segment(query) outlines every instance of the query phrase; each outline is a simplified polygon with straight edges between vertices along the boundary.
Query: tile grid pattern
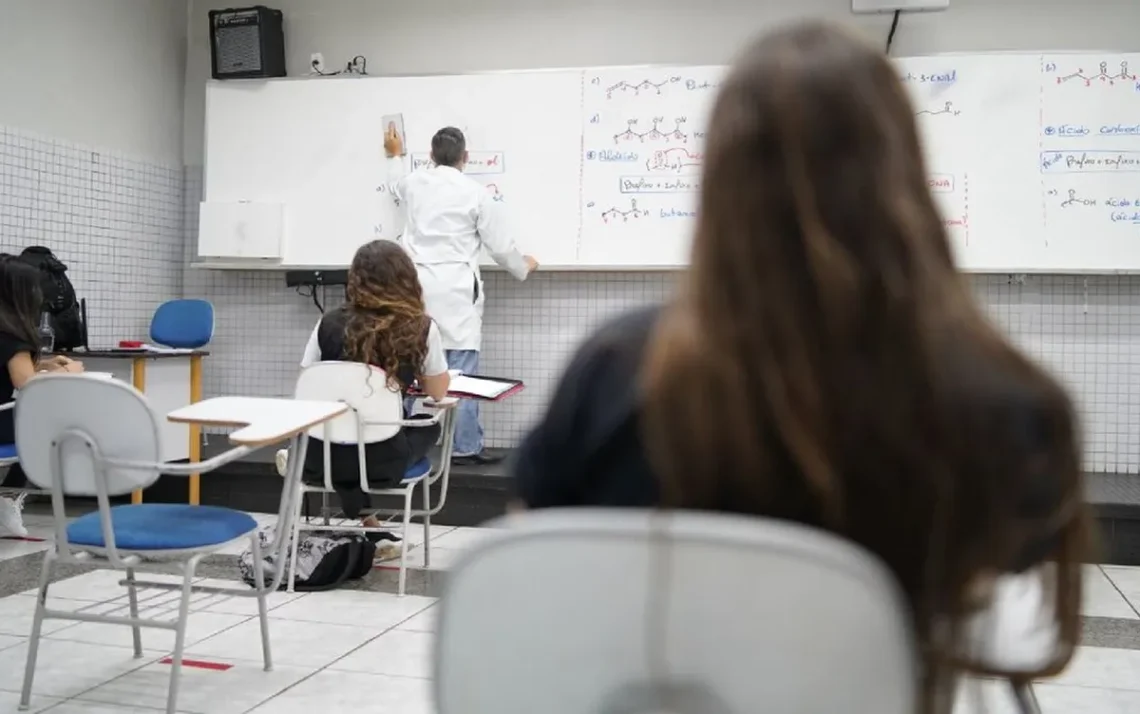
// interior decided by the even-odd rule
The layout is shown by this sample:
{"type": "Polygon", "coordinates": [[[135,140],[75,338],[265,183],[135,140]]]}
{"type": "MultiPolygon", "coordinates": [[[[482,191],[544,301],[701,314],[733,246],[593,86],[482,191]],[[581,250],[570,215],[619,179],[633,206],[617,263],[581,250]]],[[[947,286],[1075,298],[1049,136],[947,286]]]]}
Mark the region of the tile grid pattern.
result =
{"type": "MultiPolygon", "coordinates": [[[[145,338],[152,310],[164,300],[184,295],[213,300],[218,316],[216,337],[205,373],[206,393],[289,394],[295,377],[300,350],[318,315],[311,301],[286,288],[281,272],[223,272],[192,269],[202,177],[201,167],[174,168],[0,126],[0,250],[16,251],[29,244],[48,244],[72,267],[69,273],[80,295],[88,298],[93,345],[108,346],[120,339],[145,338]]],[[[973,276],[971,284],[994,320],[1019,344],[1063,379],[1075,396],[1084,420],[1086,466],[1093,471],[1140,473],[1140,358],[1134,349],[1140,339],[1140,276],[973,276]]],[[[581,273],[539,274],[522,285],[501,272],[488,272],[483,372],[524,378],[529,389],[508,404],[487,406],[484,420],[491,446],[514,446],[540,413],[575,345],[599,323],[624,310],[661,301],[673,290],[675,273],[581,273]]],[[[336,304],[338,290],[329,290],[330,304],[336,304]]]]}
{"type": "Polygon", "coordinates": [[[156,164],[142,159],[104,151],[0,126],[0,251],[17,253],[28,245],[48,245],[69,268],[68,274],[79,297],[87,299],[91,344],[108,346],[120,340],[145,338],[154,309],[164,301],[182,295],[183,222],[182,217],[183,185],[181,168],[156,164]]]}
{"type": "MultiPolygon", "coordinates": [[[[1073,392],[1084,420],[1086,468],[1095,471],[1140,473],[1140,353],[1134,349],[1140,339],[1140,276],[1030,276],[978,275],[969,280],[993,320],[1021,346],[1060,377],[1073,392]]],[[[669,295],[676,280],[676,273],[581,273],[539,274],[522,284],[498,271],[486,273],[487,301],[482,372],[519,378],[528,384],[527,390],[507,404],[486,407],[483,420],[492,446],[515,446],[551,395],[563,366],[578,342],[609,317],[638,306],[659,302],[669,295]]],[[[288,394],[295,378],[300,351],[318,315],[312,303],[285,287],[282,273],[206,271],[187,267],[185,286],[187,295],[213,299],[219,314],[214,354],[205,376],[207,393],[288,394]]],[[[200,168],[186,168],[186,245],[188,265],[193,258],[202,181],[200,168]]]]}
{"type": "MultiPolygon", "coordinates": [[[[322,708],[332,711],[358,710],[411,714],[432,712],[430,654],[437,613],[434,598],[414,595],[400,598],[385,592],[337,591],[306,594],[275,593],[270,598],[271,637],[276,665],[273,673],[262,672],[255,602],[195,594],[188,627],[187,658],[210,666],[185,668],[179,711],[206,714],[291,714],[322,708]]],[[[173,646],[171,632],[143,631],[144,659],[132,659],[129,628],[91,623],[46,622],[32,711],[59,714],[97,714],[121,710],[128,701],[139,712],[161,711],[170,667],[159,662],[173,646]]],[[[1061,677],[1036,686],[1044,714],[1121,714],[1140,710],[1140,649],[1085,645],[1061,677]]],[[[0,599],[0,711],[15,710],[34,605],[33,590],[0,599]]],[[[1086,566],[1085,617],[1140,622],[1140,568],[1086,566]]],[[[125,615],[127,606],[119,572],[94,571],[57,582],[49,592],[51,608],[125,615]]],[[[966,683],[954,714],[1015,714],[1006,689],[989,682],[966,683]]],[[[460,555],[489,534],[487,529],[435,527],[432,533],[433,552],[460,555]]],[[[143,616],[167,619],[175,615],[176,592],[142,591],[140,601],[143,616]]],[[[35,535],[50,536],[50,516],[31,516],[28,523],[35,535]]],[[[12,542],[0,540],[0,568],[10,553],[12,542]]],[[[202,585],[234,585],[233,581],[201,580],[202,585]]],[[[268,524],[275,517],[258,515],[259,523],[268,524]]]]}

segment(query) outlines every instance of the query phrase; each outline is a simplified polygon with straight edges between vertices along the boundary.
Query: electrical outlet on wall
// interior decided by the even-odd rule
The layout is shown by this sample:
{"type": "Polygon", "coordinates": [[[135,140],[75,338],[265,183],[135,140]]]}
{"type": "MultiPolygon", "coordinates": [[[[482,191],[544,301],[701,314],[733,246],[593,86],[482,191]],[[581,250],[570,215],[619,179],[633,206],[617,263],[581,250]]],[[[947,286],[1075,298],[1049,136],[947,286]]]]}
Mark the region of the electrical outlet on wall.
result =
{"type": "Polygon", "coordinates": [[[882,13],[898,11],[930,11],[945,10],[949,8],[950,0],[852,0],[852,13],[882,13]]]}
{"type": "Polygon", "coordinates": [[[311,71],[319,73],[324,71],[324,62],[323,53],[316,52],[311,54],[311,61],[310,63],[311,71]]]}

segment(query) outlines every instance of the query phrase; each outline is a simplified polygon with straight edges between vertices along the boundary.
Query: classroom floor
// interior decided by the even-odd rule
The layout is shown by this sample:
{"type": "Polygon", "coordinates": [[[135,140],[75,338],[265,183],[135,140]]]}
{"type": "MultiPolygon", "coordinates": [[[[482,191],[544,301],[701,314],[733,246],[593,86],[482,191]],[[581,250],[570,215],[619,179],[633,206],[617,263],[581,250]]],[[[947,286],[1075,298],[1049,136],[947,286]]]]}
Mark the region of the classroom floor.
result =
{"type": "MultiPolygon", "coordinates": [[[[270,598],[271,636],[276,670],[267,674],[262,669],[255,601],[197,595],[190,618],[182,691],[179,711],[200,714],[280,714],[364,711],[380,714],[432,713],[429,654],[442,571],[488,531],[482,529],[435,526],[431,532],[433,569],[417,571],[404,598],[395,597],[395,571],[385,566],[352,589],[308,594],[276,594],[270,598]]],[[[32,711],[59,714],[147,714],[164,709],[169,666],[161,662],[172,646],[172,632],[143,630],[144,659],[133,659],[129,627],[48,621],[41,649],[32,711]]],[[[1045,714],[1134,714],[1140,712],[1140,568],[1089,566],[1085,604],[1085,646],[1063,677],[1035,687],[1045,714]]],[[[34,604],[33,590],[46,541],[0,540],[0,712],[16,712],[34,604]]],[[[74,570],[50,588],[53,608],[126,613],[126,596],[115,571],[74,570]]],[[[1014,711],[1004,689],[983,682],[967,688],[957,714],[1010,714],[1014,711]]],[[[236,578],[235,549],[203,564],[203,582],[236,578]]],[[[153,590],[142,593],[143,615],[174,614],[176,593],[153,590]]],[[[31,514],[26,518],[33,538],[51,538],[50,518],[31,514]]],[[[412,537],[412,562],[422,563],[422,527],[412,537]]]]}

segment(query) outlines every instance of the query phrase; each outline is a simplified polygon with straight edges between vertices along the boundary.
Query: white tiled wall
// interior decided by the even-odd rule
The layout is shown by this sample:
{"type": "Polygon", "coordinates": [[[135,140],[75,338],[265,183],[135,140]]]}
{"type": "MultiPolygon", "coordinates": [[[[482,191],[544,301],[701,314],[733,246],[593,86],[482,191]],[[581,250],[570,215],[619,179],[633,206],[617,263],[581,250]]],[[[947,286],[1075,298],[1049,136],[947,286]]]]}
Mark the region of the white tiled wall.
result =
{"type": "MultiPolygon", "coordinates": [[[[1060,376],[1072,389],[1085,421],[1087,468],[1100,471],[1140,472],[1140,350],[1140,277],[1031,276],[1022,280],[1005,276],[977,276],[972,279],[977,294],[994,319],[1025,349],[1060,376]]],[[[488,441],[491,446],[513,446],[539,414],[574,346],[601,321],[631,307],[662,301],[672,288],[675,273],[539,273],[523,284],[500,272],[488,272],[482,372],[523,379],[529,388],[506,405],[492,405],[483,412],[488,441]]],[[[220,272],[186,268],[186,295],[212,299],[218,311],[218,335],[205,379],[207,393],[287,394],[291,389],[303,345],[319,314],[310,300],[285,287],[283,274],[274,272],[220,272]]],[[[186,169],[187,260],[196,236],[196,212],[201,190],[201,169],[186,169]]]]}
{"type": "Polygon", "coordinates": [[[0,126],[0,251],[15,253],[30,245],[48,245],[69,268],[68,274],[79,297],[87,298],[92,346],[109,346],[121,339],[145,339],[152,313],[159,303],[182,294],[183,257],[182,168],[163,165],[0,126]]]}

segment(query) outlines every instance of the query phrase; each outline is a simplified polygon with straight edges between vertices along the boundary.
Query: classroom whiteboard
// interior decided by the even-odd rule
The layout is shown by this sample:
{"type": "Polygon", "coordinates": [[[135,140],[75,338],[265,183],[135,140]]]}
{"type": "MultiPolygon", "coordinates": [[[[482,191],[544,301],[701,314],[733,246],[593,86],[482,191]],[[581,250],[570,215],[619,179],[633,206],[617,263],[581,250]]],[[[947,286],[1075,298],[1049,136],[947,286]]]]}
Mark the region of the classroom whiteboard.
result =
{"type": "MultiPolygon", "coordinates": [[[[296,79],[214,82],[207,89],[205,202],[266,202],[285,206],[281,257],[268,263],[291,267],[346,266],[357,246],[375,237],[396,238],[402,225],[396,205],[382,190],[387,174],[382,146],[384,114],[404,114],[409,170],[427,164],[430,138],[440,126],[455,125],[466,132],[471,159],[467,172],[485,186],[522,249],[535,255],[546,269],[653,269],[685,266],[695,219],[708,114],[726,68],[712,67],[605,68],[429,77],[296,79]]],[[[1059,54],[947,55],[896,60],[924,137],[930,184],[962,269],[981,272],[1135,272],[1140,264],[1140,54],[1059,54]]],[[[201,255],[200,259],[224,264],[230,255],[201,255]]]]}

